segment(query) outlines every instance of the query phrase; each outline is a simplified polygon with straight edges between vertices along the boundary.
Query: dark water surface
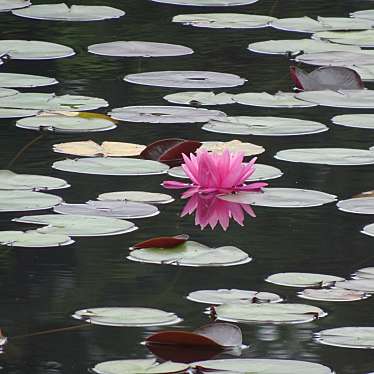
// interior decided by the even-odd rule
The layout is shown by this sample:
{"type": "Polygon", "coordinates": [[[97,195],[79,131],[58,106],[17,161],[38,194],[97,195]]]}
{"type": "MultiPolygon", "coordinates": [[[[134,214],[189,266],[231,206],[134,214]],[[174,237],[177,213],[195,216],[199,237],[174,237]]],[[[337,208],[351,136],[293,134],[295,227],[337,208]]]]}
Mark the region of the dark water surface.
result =
{"type": "MultiPolygon", "coordinates": [[[[352,215],[338,211],[333,203],[317,208],[296,209],[256,208],[257,219],[246,218],[245,228],[233,223],[225,234],[221,229],[200,231],[191,218],[178,218],[183,204],[179,200],[162,208],[160,216],[136,221],[140,229],[130,234],[101,238],[77,238],[75,245],[54,249],[20,249],[2,248],[0,254],[0,326],[11,340],[6,352],[0,358],[2,373],[84,373],[97,362],[115,359],[151,357],[146,348],[139,344],[152,330],[141,328],[119,328],[92,326],[46,335],[21,337],[35,332],[78,325],[69,315],[77,309],[102,306],[144,306],[173,311],[185,319],[177,328],[193,329],[207,322],[207,317],[202,313],[204,306],[184,299],[189,292],[200,289],[234,288],[278,292],[290,302],[304,302],[296,297],[296,290],[264,283],[264,278],[269,274],[286,271],[317,272],[347,277],[359,267],[374,266],[373,238],[360,234],[361,227],[374,221],[370,216],[352,215]],[[130,245],[154,236],[187,232],[192,239],[212,246],[235,245],[253,255],[254,261],[246,265],[228,268],[186,268],[135,263],[125,260],[130,245]]],[[[125,74],[157,70],[208,70],[233,73],[249,79],[245,86],[221,91],[234,92],[291,90],[287,60],[283,57],[249,53],[245,48],[251,42],[273,39],[300,38],[304,35],[268,29],[246,30],[220,30],[192,28],[170,23],[171,19],[176,14],[220,11],[245,12],[283,17],[316,16],[347,16],[349,12],[372,7],[371,1],[281,0],[261,0],[254,5],[228,8],[198,8],[158,4],[145,0],[115,0],[79,1],[70,3],[105,5],[121,8],[128,14],[119,20],[82,23],[54,22],[29,20],[1,13],[1,39],[35,39],[65,44],[78,51],[75,57],[53,61],[13,61],[1,67],[1,71],[45,75],[58,78],[60,85],[33,91],[96,96],[109,100],[110,108],[132,105],[168,105],[161,97],[179,90],[132,85],[121,80],[125,74]],[[194,55],[174,58],[136,59],[111,58],[87,54],[86,46],[115,40],[141,40],[184,44],[194,49],[194,55]]],[[[282,178],[270,182],[270,186],[308,188],[335,194],[341,199],[374,188],[373,166],[337,167],[287,163],[273,159],[275,152],[285,148],[336,146],[368,149],[374,142],[370,130],[351,129],[332,125],[329,132],[316,135],[288,137],[231,136],[202,132],[200,124],[160,125],[121,123],[115,131],[91,135],[44,135],[14,162],[12,171],[64,177],[73,187],[56,192],[68,202],[84,202],[104,192],[134,189],[161,192],[160,182],[166,177],[113,177],[82,175],[53,170],[50,165],[63,157],[50,151],[54,143],[92,139],[147,143],[167,136],[206,140],[231,140],[235,138],[264,146],[267,151],[258,160],[281,168],[285,174],[282,178]]],[[[323,308],[330,314],[318,322],[296,325],[241,325],[245,343],[250,345],[241,357],[299,359],[321,363],[333,367],[338,374],[363,374],[374,370],[374,357],[371,351],[322,346],[312,341],[312,334],[322,329],[344,326],[374,326],[374,297],[364,301],[349,303],[306,302],[323,308]]],[[[360,111],[318,107],[306,109],[270,109],[236,105],[216,107],[230,115],[271,115],[314,120],[329,124],[333,115],[360,111]]],[[[13,120],[1,120],[0,145],[1,168],[6,168],[20,149],[37,137],[38,133],[16,128],[13,120]]],[[[1,214],[2,230],[23,228],[22,224],[11,223],[10,219],[24,214],[1,214]]],[[[34,4],[53,3],[53,0],[34,0],[34,4]]]]}

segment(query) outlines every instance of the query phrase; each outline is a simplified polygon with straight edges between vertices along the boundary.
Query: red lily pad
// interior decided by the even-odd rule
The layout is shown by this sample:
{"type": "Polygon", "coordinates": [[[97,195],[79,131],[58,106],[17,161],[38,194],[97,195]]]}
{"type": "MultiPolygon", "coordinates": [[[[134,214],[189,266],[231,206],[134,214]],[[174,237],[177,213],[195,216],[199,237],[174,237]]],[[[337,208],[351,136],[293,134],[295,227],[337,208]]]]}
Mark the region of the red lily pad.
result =
{"type": "Polygon", "coordinates": [[[171,236],[173,237],[167,236],[157,237],[149,239],[145,241],[137,243],[130,248],[131,250],[147,248],[173,248],[177,246],[186,242],[189,238],[189,236],[185,234],[181,234],[183,235],[171,236]]]}

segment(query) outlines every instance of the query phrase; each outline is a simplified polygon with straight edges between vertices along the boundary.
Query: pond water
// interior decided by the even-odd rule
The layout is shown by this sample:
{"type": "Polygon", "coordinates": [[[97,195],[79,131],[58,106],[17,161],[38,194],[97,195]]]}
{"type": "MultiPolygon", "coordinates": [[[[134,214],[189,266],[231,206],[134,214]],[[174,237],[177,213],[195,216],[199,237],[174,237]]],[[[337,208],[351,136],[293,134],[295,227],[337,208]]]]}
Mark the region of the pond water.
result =
{"type": "MultiPolygon", "coordinates": [[[[236,288],[280,293],[288,302],[303,302],[296,295],[296,289],[268,284],[264,280],[269,274],[292,271],[325,273],[347,278],[357,268],[374,265],[373,238],[360,233],[361,227],[374,221],[368,216],[339,212],[334,203],[312,208],[290,209],[255,207],[257,219],[246,217],[245,227],[232,223],[226,233],[221,228],[200,230],[191,217],[178,217],[184,203],[176,191],[176,202],[161,207],[161,214],[152,218],[136,220],[139,230],[120,236],[80,238],[71,246],[47,249],[26,249],[2,247],[0,254],[0,327],[11,339],[6,351],[0,358],[1,372],[6,373],[84,373],[98,362],[116,359],[153,357],[141,343],[155,328],[123,328],[90,326],[43,335],[23,336],[42,331],[79,325],[70,316],[77,309],[104,306],[137,306],[152,307],[175,312],[185,320],[177,328],[194,329],[208,322],[203,305],[188,301],[185,297],[189,292],[201,289],[236,288]],[[255,258],[247,265],[224,268],[195,268],[146,264],[125,260],[131,244],[156,236],[188,233],[193,240],[212,246],[235,245],[255,258]]],[[[201,9],[161,4],[145,0],[92,0],[90,4],[119,7],[128,13],[122,19],[88,23],[36,21],[1,13],[1,39],[28,39],[48,41],[67,45],[78,51],[75,57],[48,61],[12,61],[2,66],[1,71],[53,76],[60,81],[59,85],[28,91],[95,96],[106,99],[112,108],[133,105],[167,105],[162,96],[182,90],[129,84],[121,80],[125,74],[162,70],[208,70],[238,74],[249,81],[242,87],[218,90],[232,93],[289,91],[293,87],[288,72],[289,64],[285,57],[251,53],[245,49],[250,42],[287,38],[301,38],[303,34],[284,32],[272,29],[232,30],[194,28],[171,23],[171,17],[182,13],[225,11],[220,8],[201,9]],[[141,40],[181,44],[193,48],[194,54],[181,57],[144,59],[103,57],[87,53],[87,45],[115,40],[141,40]]],[[[92,139],[96,141],[110,140],[147,144],[158,139],[170,137],[227,141],[235,138],[264,146],[267,152],[259,156],[259,162],[276,166],[284,172],[283,177],[270,181],[271,187],[289,187],[313,189],[337,195],[340,200],[373,188],[373,166],[328,166],[290,163],[274,159],[275,152],[283,149],[307,147],[347,147],[367,149],[374,144],[370,131],[331,125],[330,131],[314,135],[287,137],[235,136],[203,132],[200,124],[166,124],[120,123],[115,131],[90,135],[41,134],[14,127],[15,120],[0,120],[0,144],[1,166],[19,173],[42,174],[63,178],[71,184],[71,188],[54,192],[67,202],[76,203],[96,198],[99,193],[136,189],[157,192],[166,192],[160,185],[166,176],[128,177],[111,177],[69,173],[52,169],[52,163],[65,157],[51,151],[54,143],[92,139]]],[[[245,343],[251,346],[242,352],[242,357],[297,359],[320,363],[332,367],[339,374],[363,374],[374,370],[374,359],[371,351],[323,346],[313,341],[312,334],[323,329],[345,326],[374,326],[374,297],[363,301],[348,303],[307,302],[328,311],[327,317],[315,322],[296,325],[241,325],[245,343]]],[[[261,0],[253,5],[229,8],[233,12],[249,12],[277,17],[324,16],[346,17],[349,12],[373,7],[371,1],[277,0],[261,0]]],[[[236,105],[213,107],[230,115],[258,115],[291,117],[318,121],[329,125],[333,115],[368,111],[318,107],[299,109],[275,109],[236,105]]],[[[26,225],[9,221],[25,213],[2,213],[0,217],[2,230],[29,229],[26,225]]],[[[53,3],[53,0],[34,0],[34,4],[53,3]]],[[[88,4],[79,0],[75,4],[88,4]]]]}

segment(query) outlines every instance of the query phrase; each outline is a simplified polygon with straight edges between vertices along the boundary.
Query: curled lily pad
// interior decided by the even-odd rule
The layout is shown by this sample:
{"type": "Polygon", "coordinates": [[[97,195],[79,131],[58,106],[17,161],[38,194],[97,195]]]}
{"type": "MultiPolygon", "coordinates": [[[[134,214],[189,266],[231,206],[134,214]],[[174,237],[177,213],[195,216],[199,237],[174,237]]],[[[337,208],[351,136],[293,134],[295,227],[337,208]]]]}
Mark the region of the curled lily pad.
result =
{"type": "Polygon", "coordinates": [[[106,56],[121,57],[156,57],[177,56],[188,55],[193,53],[192,49],[184,46],[172,44],[140,41],[116,41],[114,42],[95,44],[88,47],[88,51],[94,54],[106,56]]]}
{"type": "Polygon", "coordinates": [[[369,293],[374,293],[374,279],[355,279],[353,280],[346,280],[342,282],[338,282],[334,285],[338,288],[369,293]]]}
{"type": "Polygon", "coordinates": [[[313,207],[322,205],[336,201],[337,197],[334,195],[318,191],[293,188],[264,188],[262,193],[244,192],[240,192],[235,194],[223,195],[219,197],[224,200],[237,203],[250,204],[256,206],[261,206],[283,208],[298,208],[313,207]]]}
{"type": "Polygon", "coordinates": [[[185,243],[172,248],[150,248],[134,250],[131,253],[127,258],[134,261],[150,263],[197,267],[206,266],[229,266],[245,264],[252,260],[247,254],[238,248],[232,246],[228,246],[215,248],[211,248],[200,243],[192,241],[187,241],[185,243]]]}
{"type": "Polygon", "coordinates": [[[135,359],[133,360],[120,360],[103,362],[96,365],[92,370],[94,373],[101,374],[119,374],[123,373],[130,374],[158,374],[181,373],[186,371],[189,367],[189,365],[181,363],[177,363],[169,361],[161,363],[157,363],[155,359],[135,359]]]}
{"type": "Polygon", "coordinates": [[[48,86],[57,84],[59,82],[53,78],[35,75],[24,74],[4,73],[0,73],[0,87],[13,88],[28,88],[48,86]]]}
{"type": "Polygon", "coordinates": [[[93,156],[116,157],[122,157],[137,156],[145,149],[144,145],[135,144],[131,143],[115,142],[111,142],[105,141],[100,145],[91,140],[86,141],[62,143],[53,145],[54,152],[67,154],[81,156],[93,156]]]}
{"type": "Polygon", "coordinates": [[[41,41],[19,40],[0,40],[0,55],[4,54],[8,55],[11,59],[28,60],[34,60],[55,59],[73,56],[75,53],[73,49],[69,47],[63,45],[47,42],[41,41]]]}
{"type": "Polygon", "coordinates": [[[52,166],[55,169],[65,171],[85,174],[104,175],[132,176],[139,175],[149,175],[162,174],[166,173],[169,168],[166,164],[151,160],[147,160],[128,158],[110,158],[94,157],[96,158],[73,159],[69,159],[55,162],[52,166]]]}
{"type": "Polygon", "coordinates": [[[131,250],[146,248],[173,248],[184,243],[189,239],[189,235],[181,234],[183,235],[179,235],[170,237],[167,236],[152,238],[139,243],[134,244],[130,249],[131,250]]]}
{"type": "Polygon", "coordinates": [[[257,155],[265,152],[264,147],[249,143],[242,142],[238,140],[234,140],[227,142],[213,141],[209,141],[203,142],[200,148],[206,150],[210,152],[218,153],[222,154],[225,150],[232,152],[242,152],[246,156],[257,155]]]}
{"type": "Polygon", "coordinates": [[[206,71],[157,71],[153,72],[150,72],[131,74],[124,77],[125,81],[136,84],[165,87],[186,88],[208,88],[231,87],[239,86],[244,84],[246,80],[236,75],[232,74],[206,71]]]}
{"type": "Polygon", "coordinates": [[[367,10],[363,10],[350,13],[350,16],[355,18],[369,20],[374,21],[374,11],[373,9],[369,9],[367,10]]]}
{"type": "Polygon", "coordinates": [[[13,247],[25,247],[29,248],[38,247],[55,247],[68,245],[74,243],[69,236],[62,234],[56,234],[40,233],[35,230],[25,231],[27,232],[19,231],[0,231],[0,244],[13,247]]]}
{"type": "Polygon", "coordinates": [[[276,153],[275,158],[280,160],[292,162],[297,162],[328,165],[365,165],[374,164],[374,154],[372,151],[359,149],[339,148],[307,148],[301,149],[293,149],[283,150],[276,153]]]}
{"type": "Polygon", "coordinates": [[[344,281],[345,279],[340,277],[322,274],[308,273],[303,273],[290,272],[286,273],[280,273],[274,274],[270,276],[265,279],[267,282],[279,285],[286,286],[303,288],[308,287],[323,287],[330,286],[335,284],[335,282],[344,281]]]}
{"type": "Polygon", "coordinates": [[[234,102],[233,97],[236,95],[225,93],[225,92],[217,94],[213,92],[195,91],[188,92],[180,92],[164,96],[164,99],[172,103],[187,105],[199,106],[210,105],[216,105],[233,104],[234,102]]]}
{"type": "Polygon", "coordinates": [[[32,211],[37,210],[49,209],[58,204],[62,202],[62,199],[58,196],[53,195],[44,193],[28,191],[6,190],[2,190],[0,193],[0,212],[32,211]]]}
{"type": "Polygon", "coordinates": [[[354,275],[355,275],[355,278],[373,279],[374,279],[374,267],[365,267],[367,268],[362,268],[356,271],[354,275]]]}
{"type": "Polygon", "coordinates": [[[26,7],[31,5],[31,2],[28,0],[0,0],[0,12],[5,12],[15,9],[26,7]]]}
{"type": "Polygon", "coordinates": [[[334,302],[345,302],[362,300],[367,298],[371,295],[363,292],[347,290],[334,288],[328,289],[305,289],[298,293],[298,297],[310,300],[334,302]]]}
{"type": "Polygon", "coordinates": [[[214,373],[220,373],[235,374],[240,373],[247,374],[245,373],[262,374],[301,374],[299,373],[308,374],[333,374],[333,371],[329,368],[320,364],[311,362],[291,360],[281,359],[221,359],[217,360],[211,360],[195,362],[192,366],[202,368],[208,371],[214,371],[214,373]]]}
{"type": "Polygon", "coordinates": [[[57,178],[46,176],[40,175],[18,174],[8,170],[0,170],[0,190],[23,190],[44,191],[57,189],[66,188],[70,186],[65,180],[57,178]]]}
{"type": "Polygon", "coordinates": [[[365,234],[370,236],[374,236],[374,224],[371,224],[367,225],[363,228],[361,232],[365,234]]]}
{"type": "Polygon", "coordinates": [[[196,302],[217,305],[223,304],[227,303],[238,302],[245,300],[254,303],[278,303],[284,300],[278,295],[273,293],[254,291],[243,290],[233,289],[219,289],[217,290],[202,290],[191,292],[187,297],[188,300],[196,302]]]}
{"type": "Polygon", "coordinates": [[[38,232],[42,233],[65,234],[71,236],[97,236],[118,235],[136,230],[138,228],[131,222],[115,218],[73,215],[67,215],[49,214],[45,215],[26,216],[14,219],[12,221],[33,224],[45,226],[38,229],[38,232]]]}
{"type": "Polygon", "coordinates": [[[130,106],[132,107],[114,108],[109,114],[113,119],[117,120],[133,122],[162,123],[184,123],[207,122],[212,119],[220,118],[226,116],[225,113],[218,111],[198,108],[171,106],[130,106]]]}
{"type": "Polygon", "coordinates": [[[101,308],[94,308],[79,310],[72,315],[73,318],[80,319],[93,324],[99,325],[123,327],[140,327],[163,326],[176,324],[182,321],[178,316],[173,313],[163,311],[157,309],[137,307],[105,307],[101,308]]]}
{"type": "Polygon", "coordinates": [[[322,52],[314,53],[308,53],[300,55],[295,58],[296,61],[311,65],[322,66],[351,66],[356,65],[359,60],[359,66],[370,64],[374,64],[374,55],[373,51],[367,50],[362,50],[353,52],[345,51],[322,52]]]}
{"type": "Polygon", "coordinates": [[[374,197],[363,197],[361,198],[355,198],[344,200],[339,201],[337,204],[338,209],[342,211],[350,213],[363,214],[374,214],[374,197]]]}
{"type": "Polygon", "coordinates": [[[304,102],[295,98],[295,94],[291,93],[279,92],[273,95],[265,92],[257,93],[245,93],[233,95],[234,102],[245,105],[249,105],[253,106],[273,108],[300,108],[316,106],[317,104],[312,103],[304,102]]]}
{"type": "Polygon", "coordinates": [[[160,3],[161,3],[190,6],[234,6],[247,5],[252,4],[258,1],[259,0],[152,0],[152,1],[160,3]]]}
{"type": "Polygon", "coordinates": [[[338,31],[340,32],[332,31],[328,31],[318,32],[312,35],[314,39],[325,40],[330,42],[335,43],[346,45],[350,45],[362,47],[368,47],[366,48],[374,47],[374,30],[365,30],[363,31],[338,31]]]}
{"type": "Polygon", "coordinates": [[[15,15],[27,18],[41,20],[64,21],[96,21],[121,17],[126,14],[122,10],[106,6],[76,5],[69,6],[64,3],[58,3],[54,4],[49,4],[33,5],[27,8],[16,10],[12,12],[15,15]]]}
{"type": "Polygon", "coordinates": [[[178,15],[174,17],[172,21],[174,22],[197,27],[216,28],[237,28],[241,29],[250,28],[260,28],[268,26],[269,22],[270,22],[276,19],[274,17],[258,15],[234,13],[205,13],[201,14],[188,14],[178,15]]]}
{"type": "Polygon", "coordinates": [[[104,201],[108,200],[117,201],[130,201],[147,203],[152,204],[165,204],[170,203],[174,201],[173,197],[169,195],[161,193],[156,193],[141,191],[120,191],[116,192],[110,192],[101,194],[98,196],[98,200],[102,200],[104,201]]]}
{"type": "Polygon", "coordinates": [[[317,342],[328,345],[339,347],[351,348],[368,349],[374,349],[374,327],[343,327],[339,328],[335,328],[331,329],[323,330],[314,335],[317,342]]]}
{"type": "Polygon", "coordinates": [[[216,307],[217,318],[224,321],[242,323],[269,323],[278,324],[282,323],[289,324],[293,324],[310,322],[327,315],[322,309],[313,306],[301,304],[284,304],[278,303],[272,304],[268,303],[264,304],[257,304],[245,302],[246,303],[234,303],[224,304],[216,307]]]}
{"type": "Polygon", "coordinates": [[[207,131],[227,134],[242,135],[276,136],[291,136],[313,134],[323,132],[328,130],[328,127],[318,122],[303,120],[292,118],[270,117],[260,117],[238,116],[236,117],[227,117],[216,120],[210,120],[207,124],[203,125],[202,129],[207,131]]]}

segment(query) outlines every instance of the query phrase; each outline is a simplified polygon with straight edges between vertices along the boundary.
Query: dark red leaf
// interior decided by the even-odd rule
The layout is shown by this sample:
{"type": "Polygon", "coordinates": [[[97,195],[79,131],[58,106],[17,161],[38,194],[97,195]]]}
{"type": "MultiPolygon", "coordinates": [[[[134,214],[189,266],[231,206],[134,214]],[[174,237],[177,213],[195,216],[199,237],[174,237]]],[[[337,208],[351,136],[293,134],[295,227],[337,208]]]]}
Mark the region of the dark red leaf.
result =
{"type": "Polygon", "coordinates": [[[174,248],[174,247],[184,243],[189,239],[189,236],[185,234],[181,234],[183,235],[179,235],[171,237],[168,236],[152,238],[142,242],[138,243],[137,243],[130,248],[131,249],[152,248],[174,248]]]}

